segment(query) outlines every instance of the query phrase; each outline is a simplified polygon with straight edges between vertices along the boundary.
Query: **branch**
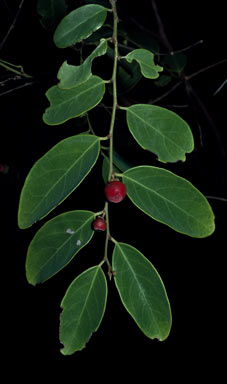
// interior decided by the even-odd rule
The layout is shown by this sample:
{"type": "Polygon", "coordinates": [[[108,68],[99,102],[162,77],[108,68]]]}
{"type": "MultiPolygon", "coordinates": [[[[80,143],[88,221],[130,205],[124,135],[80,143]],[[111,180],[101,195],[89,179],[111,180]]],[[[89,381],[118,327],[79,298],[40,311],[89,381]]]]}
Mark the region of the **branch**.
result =
{"type": "Polygon", "coordinates": [[[157,22],[159,28],[159,32],[160,38],[162,42],[170,53],[171,51],[172,53],[173,49],[168,39],[164,29],[164,25],[163,24],[160,16],[158,10],[155,0],[150,0],[157,22]]]}
{"type": "Polygon", "coordinates": [[[219,146],[222,157],[225,157],[225,152],[224,148],[222,144],[222,140],[214,122],[208,111],[206,107],[188,80],[186,80],[185,83],[185,88],[189,98],[192,96],[200,108],[210,125],[216,138],[217,142],[219,146]]]}
{"type": "Polygon", "coordinates": [[[158,102],[169,95],[170,94],[182,84],[182,81],[180,81],[178,82],[166,92],[160,96],[153,100],[151,100],[147,103],[150,104],[154,104],[158,102]]]}
{"type": "Polygon", "coordinates": [[[212,64],[199,70],[188,76],[184,76],[185,80],[190,80],[200,74],[206,71],[216,67],[217,66],[223,64],[227,62],[227,59],[224,59],[220,61],[212,64]]]}
{"type": "Polygon", "coordinates": [[[22,76],[28,78],[32,78],[32,76],[25,73],[22,66],[20,65],[15,65],[4,60],[0,59],[0,66],[4,67],[7,70],[17,74],[17,75],[22,76]],[[20,69],[19,71],[16,69],[14,68],[18,68],[20,69]]]}
{"type": "Polygon", "coordinates": [[[159,56],[163,56],[170,55],[172,56],[176,54],[184,52],[191,49],[192,48],[193,48],[198,45],[203,43],[204,41],[202,40],[200,40],[184,48],[174,51],[172,51],[164,53],[158,53],[159,56]]]}
{"type": "Polygon", "coordinates": [[[16,22],[18,18],[24,2],[24,0],[22,0],[18,8],[18,10],[14,19],[11,25],[4,38],[3,39],[2,43],[0,45],[0,50],[2,49],[6,41],[9,36],[9,35],[15,26],[16,22]]]}
{"type": "Polygon", "coordinates": [[[0,93],[0,97],[13,92],[15,91],[23,88],[34,84],[36,82],[30,82],[28,83],[28,82],[26,83],[15,88],[14,88],[2,93],[0,93]]]}

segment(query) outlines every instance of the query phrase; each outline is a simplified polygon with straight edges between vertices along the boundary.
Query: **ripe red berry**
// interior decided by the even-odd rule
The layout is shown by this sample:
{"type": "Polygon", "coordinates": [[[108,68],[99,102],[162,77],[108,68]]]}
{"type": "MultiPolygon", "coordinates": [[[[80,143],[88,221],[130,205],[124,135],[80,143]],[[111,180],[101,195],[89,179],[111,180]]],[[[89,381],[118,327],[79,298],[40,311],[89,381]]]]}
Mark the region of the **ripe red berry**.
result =
{"type": "Polygon", "coordinates": [[[106,222],[103,218],[100,217],[96,218],[93,222],[93,229],[96,231],[105,231],[107,226],[106,222]]]}
{"type": "Polygon", "coordinates": [[[126,194],[126,189],[125,185],[122,182],[115,180],[107,183],[105,187],[105,193],[106,197],[109,202],[118,203],[122,201],[125,198],[126,194]]]}

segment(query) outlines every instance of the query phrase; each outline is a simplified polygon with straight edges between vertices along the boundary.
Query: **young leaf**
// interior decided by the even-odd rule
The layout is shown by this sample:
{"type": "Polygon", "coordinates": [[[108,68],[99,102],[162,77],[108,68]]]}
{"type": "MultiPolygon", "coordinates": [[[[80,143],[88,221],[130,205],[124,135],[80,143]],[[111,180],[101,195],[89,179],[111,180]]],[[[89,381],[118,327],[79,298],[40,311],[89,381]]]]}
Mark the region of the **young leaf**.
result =
{"type": "Polygon", "coordinates": [[[135,205],[145,213],[158,221],[169,226],[174,230],[192,237],[202,238],[211,235],[215,228],[213,212],[206,198],[188,181],[176,175],[171,172],[161,168],[149,166],[139,166],[127,170],[123,175],[123,181],[126,186],[128,196],[135,205]]]}
{"type": "Polygon", "coordinates": [[[127,61],[131,63],[134,59],[135,60],[139,63],[143,76],[150,79],[154,79],[158,78],[159,74],[163,69],[163,68],[157,65],[155,65],[154,61],[154,57],[153,53],[145,49],[136,49],[132,51],[128,54],[128,55],[124,57],[127,61]]]}
{"type": "Polygon", "coordinates": [[[62,19],[56,30],[54,34],[54,41],[57,47],[61,48],[65,48],[70,46],[83,40],[90,36],[93,32],[97,30],[104,24],[107,14],[107,10],[102,6],[95,4],[81,6],[81,7],[74,10],[62,19]]]}
{"type": "Polygon", "coordinates": [[[116,243],[113,254],[113,261],[114,279],[122,302],[126,309],[146,336],[152,339],[156,338],[161,341],[167,338],[169,334],[171,326],[171,311],[169,302],[164,285],[158,273],[150,262],[135,248],[125,243],[116,243]]]}
{"type": "Polygon", "coordinates": [[[91,239],[93,235],[92,225],[95,215],[93,212],[85,211],[71,211],[59,215],[46,223],[36,234],[29,245],[26,261],[26,274],[28,282],[34,285],[45,281],[54,275],[68,264],[71,260],[91,239]]]}
{"type": "Polygon", "coordinates": [[[97,57],[105,54],[107,50],[107,42],[105,39],[101,39],[100,44],[96,48],[86,59],[81,65],[77,66],[72,65],[68,65],[66,61],[65,61],[60,68],[57,76],[60,81],[58,85],[61,89],[69,89],[74,87],[88,80],[91,75],[91,71],[92,61],[97,57]]]}
{"type": "Polygon", "coordinates": [[[95,266],[88,269],[76,278],[69,287],[62,301],[61,306],[63,310],[60,317],[60,340],[64,347],[61,351],[64,355],[69,355],[84,348],[86,343],[88,342],[93,332],[97,331],[103,317],[106,305],[107,293],[107,284],[105,276],[100,266],[95,266]]]}
{"type": "Polygon", "coordinates": [[[158,160],[164,162],[175,162],[180,160],[185,161],[185,154],[191,152],[194,148],[194,142],[192,133],[187,123],[177,114],[164,108],[152,105],[140,104],[136,104],[127,108],[127,122],[130,132],[141,147],[154,153],[158,156],[158,160]]]}
{"type": "Polygon", "coordinates": [[[63,140],[57,144],[35,163],[31,169],[25,181],[20,197],[18,215],[18,224],[21,229],[28,227],[45,216],[66,198],[78,186],[91,170],[97,160],[100,149],[100,143],[99,138],[93,135],[84,134],[70,137],[63,140]]]}
{"type": "Polygon", "coordinates": [[[47,98],[50,102],[50,107],[47,108],[43,116],[44,122],[49,125],[56,125],[61,124],[68,120],[79,116],[83,114],[89,110],[95,107],[101,100],[104,94],[105,90],[105,84],[103,80],[99,77],[95,76],[91,76],[88,80],[70,89],[60,89],[57,85],[50,88],[46,93],[47,98]]]}
{"type": "Polygon", "coordinates": [[[48,30],[51,30],[57,26],[61,19],[65,16],[67,8],[65,2],[65,0],[38,0],[37,5],[37,11],[41,18],[40,21],[42,26],[48,30]]]}

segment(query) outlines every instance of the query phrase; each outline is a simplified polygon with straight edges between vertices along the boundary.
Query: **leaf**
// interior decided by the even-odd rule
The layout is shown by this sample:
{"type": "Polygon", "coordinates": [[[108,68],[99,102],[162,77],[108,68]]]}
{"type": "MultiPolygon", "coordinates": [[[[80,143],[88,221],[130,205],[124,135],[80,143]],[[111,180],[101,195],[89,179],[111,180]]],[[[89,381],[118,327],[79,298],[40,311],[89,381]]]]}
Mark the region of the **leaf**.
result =
{"type": "Polygon", "coordinates": [[[63,17],[65,16],[67,8],[65,2],[65,0],[38,0],[37,5],[37,11],[41,18],[40,21],[42,26],[48,30],[50,30],[54,29],[63,17]]]}
{"type": "Polygon", "coordinates": [[[140,69],[140,67],[137,62],[133,61],[131,64],[127,63],[127,68],[123,67],[122,63],[119,63],[117,76],[118,86],[118,93],[122,95],[122,94],[130,92],[134,87],[138,84],[142,77],[140,69]]]}
{"type": "Polygon", "coordinates": [[[64,355],[69,355],[84,348],[86,343],[88,342],[93,332],[97,331],[103,317],[106,305],[107,295],[107,284],[105,276],[100,266],[95,266],[90,268],[78,276],[71,284],[66,292],[61,304],[63,311],[60,317],[60,340],[64,347],[61,351],[64,355]]]}
{"type": "MultiPolygon", "coordinates": [[[[131,167],[131,165],[124,160],[116,151],[113,151],[113,170],[115,173],[119,173],[121,171],[123,172],[131,167]]],[[[109,159],[104,153],[103,155],[102,174],[103,179],[106,184],[108,182],[109,168],[109,159]]]]}
{"type": "Polygon", "coordinates": [[[60,89],[57,85],[50,88],[46,93],[47,98],[50,102],[50,107],[47,108],[43,116],[44,122],[49,125],[56,125],[61,124],[68,120],[79,116],[83,114],[89,110],[95,107],[101,100],[104,94],[105,90],[105,84],[103,80],[99,77],[95,76],[91,76],[87,81],[74,87],[70,89],[60,89]]]}
{"type": "Polygon", "coordinates": [[[54,34],[54,41],[57,47],[61,48],[65,48],[70,46],[76,43],[80,42],[88,37],[94,32],[100,28],[104,24],[107,14],[107,10],[102,6],[95,4],[91,4],[82,6],[74,10],[70,13],[64,17],[58,26],[54,34]]]}
{"type": "Polygon", "coordinates": [[[142,211],[156,220],[167,225],[176,231],[187,235],[193,237],[201,238],[206,237],[212,234],[215,228],[213,212],[207,200],[200,191],[195,188],[190,182],[176,175],[171,172],[161,168],[149,166],[139,166],[127,170],[123,175],[123,181],[126,186],[128,195],[132,202],[142,211]]]}
{"type": "Polygon", "coordinates": [[[159,74],[163,69],[163,68],[157,65],[155,65],[154,61],[154,57],[153,53],[145,49],[136,49],[132,51],[128,54],[128,55],[124,57],[127,61],[131,63],[134,59],[135,60],[139,63],[143,76],[150,79],[154,79],[158,78],[159,74]]]}
{"type": "Polygon", "coordinates": [[[100,145],[99,138],[93,135],[81,134],[64,139],[57,144],[35,163],[26,178],[20,197],[18,215],[18,224],[21,229],[28,227],[45,216],[66,198],[78,186],[91,170],[97,160],[100,149],[100,145]]]}
{"type": "MultiPolygon", "coordinates": [[[[109,158],[105,155],[103,156],[102,171],[102,176],[105,183],[105,185],[108,181],[109,171],[109,158]]],[[[113,164],[113,170],[116,174],[117,173],[121,170],[117,169],[113,164]]]]}
{"type": "Polygon", "coordinates": [[[100,43],[90,55],[86,59],[81,65],[77,66],[72,65],[68,65],[66,61],[65,61],[60,68],[57,76],[60,81],[58,85],[61,89],[69,89],[74,87],[88,80],[91,75],[91,71],[92,61],[97,57],[105,54],[107,50],[107,42],[105,39],[101,39],[100,43]]]}
{"type": "Polygon", "coordinates": [[[179,74],[182,72],[185,67],[187,63],[187,56],[182,53],[176,53],[173,55],[166,55],[162,61],[163,65],[166,65],[169,69],[170,70],[179,74]]]}
{"type": "Polygon", "coordinates": [[[124,24],[120,23],[118,28],[118,32],[119,36],[124,37],[126,41],[126,45],[129,40],[130,46],[132,42],[132,44],[139,48],[143,48],[155,53],[158,53],[160,50],[157,40],[153,38],[152,34],[147,31],[142,31],[135,23],[131,23],[125,20],[124,19],[124,24]]]}
{"type": "Polygon", "coordinates": [[[187,123],[177,114],[164,108],[152,105],[140,104],[136,104],[127,108],[127,122],[130,132],[141,147],[154,153],[158,156],[158,160],[164,162],[175,162],[179,160],[185,161],[185,153],[190,153],[194,148],[194,142],[192,133],[187,123]]]}
{"type": "Polygon", "coordinates": [[[165,74],[161,75],[160,76],[154,83],[156,86],[161,88],[166,86],[172,81],[172,77],[168,75],[163,75],[165,74]]]}
{"type": "Polygon", "coordinates": [[[124,243],[116,243],[113,254],[113,261],[114,279],[122,302],[126,309],[146,336],[152,339],[156,338],[161,341],[166,339],[169,334],[171,326],[171,311],[169,302],[164,285],[158,273],[153,266],[136,248],[124,243]]]}
{"type": "Polygon", "coordinates": [[[28,249],[26,261],[26,274],[28,282],[34,285],[45,281],[54,275],[68,264],[72,259],[91,239],[93,235],[92,224],[95,217],[95,213],[88,211],[72,211],[61,214],[44,224],[34,237],[31,242],[28,249]]]}

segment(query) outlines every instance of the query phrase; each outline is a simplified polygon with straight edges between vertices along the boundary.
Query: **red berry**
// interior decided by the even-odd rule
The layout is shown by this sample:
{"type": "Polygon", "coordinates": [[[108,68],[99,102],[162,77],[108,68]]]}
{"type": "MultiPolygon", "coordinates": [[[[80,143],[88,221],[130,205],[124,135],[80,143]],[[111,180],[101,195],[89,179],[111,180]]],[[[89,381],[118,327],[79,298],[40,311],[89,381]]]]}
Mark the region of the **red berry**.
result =
{"type": "Polygon", "coordinates": [[[93,229],[96,231],[105,231],[107,226],[106,222],[103,218],[100,217],[96,218],[93,222],[93,229]]]}
{"type": "Polygon", "coordinates": [[[126,189],[125,185],[122,182],[115,180],[107,183],[105,187],[105,193],[106,197],[109,202],[118,203],[122,201],[125,198],[126,194],[126,189]]]}

